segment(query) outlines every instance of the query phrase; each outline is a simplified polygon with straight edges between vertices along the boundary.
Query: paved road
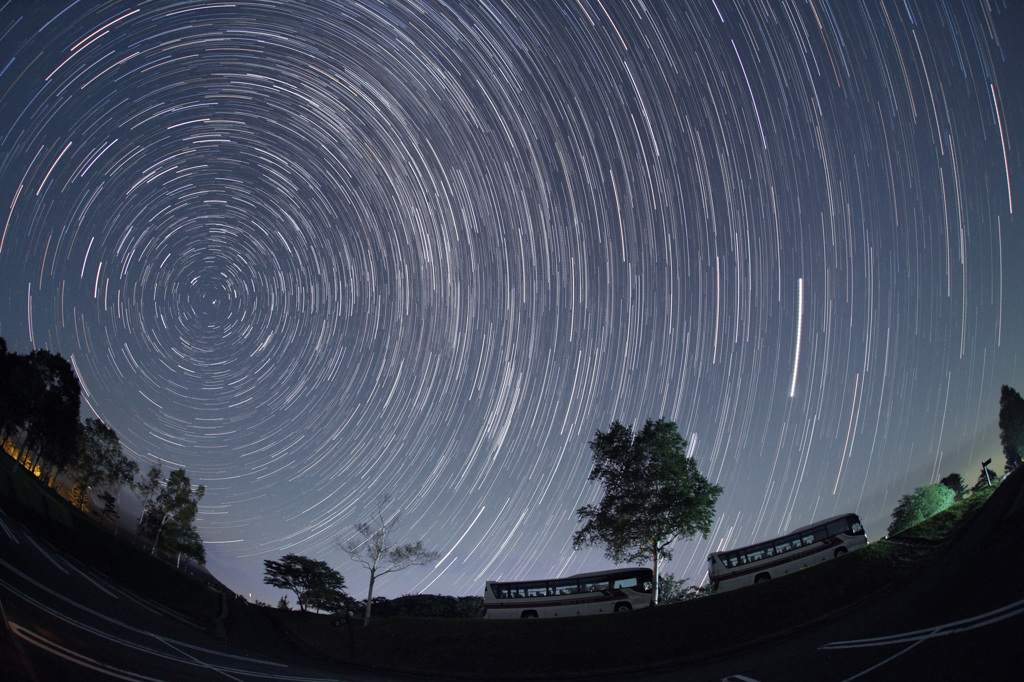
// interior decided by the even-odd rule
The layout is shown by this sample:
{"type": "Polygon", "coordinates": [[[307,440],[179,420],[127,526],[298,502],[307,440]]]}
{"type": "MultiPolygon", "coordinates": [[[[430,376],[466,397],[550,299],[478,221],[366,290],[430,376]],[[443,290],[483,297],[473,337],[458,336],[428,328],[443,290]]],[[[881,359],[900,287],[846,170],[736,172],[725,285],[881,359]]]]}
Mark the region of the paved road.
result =
{"type": "MultiPolygon", "coordinates": [[[[318,681],[325,680],[378,680],[390,678],[360,671],[339,673],[338,667],[318,671],[315,660],[306,658],[281,639],[259,653],[236,646],[218,637],[210,624],[194,622],[174,611],[128,591],[36,537],[17,522],[0,512],[0,675],[5,682],[62,680],[68,682],[117,679],[141,681],[266,680],[318,681]]],[[[230,641],[232,627],[227,632],[230,641]]]]}
{"type": "MultiPolygon", "coordinates": [[[[645,679],[747,682],[799,682],[809,680],[828,682],[895,680],[1023,680],[1021,635],[1024,631],[1024,471],[1008,477],[974,518],[970,532],[945,550],[936,562],[908,584],[816,628],[780,637],[777,642],[706,664],[641,676],[645,679]]],[[[765,621],[766,630],[771,628],[771,614],[750,614],[765,621]]]]}
{"type": "MultiPolygon", "coordinates": [[[[759,682],[878,680],[1023,680],[1017,660],[1021,656],[1020,633],[1024,631],[1024,472],[1008,478],[979,512],[968,535],[945,550],[940,559],[910,583],[828,623],[801,632],[780,635],[776,642],[700,665],[637,675],[636,679],[759,682]]],[[[31,535],[24,527],[0,513],[0,678],[6,682],[63,680],[195,680],[375,680],[400,678],[363,671],[346,671],[306,657],[272,634],[256,640],[252,619],[237,611],[224,641],[209,624],[196,623],[116,585],[31,535]],[[257,651],[233,645],[234,637],[259,644],[257,651]]],[[[770,630],[772,614],[750,613],[770,630]]]]}

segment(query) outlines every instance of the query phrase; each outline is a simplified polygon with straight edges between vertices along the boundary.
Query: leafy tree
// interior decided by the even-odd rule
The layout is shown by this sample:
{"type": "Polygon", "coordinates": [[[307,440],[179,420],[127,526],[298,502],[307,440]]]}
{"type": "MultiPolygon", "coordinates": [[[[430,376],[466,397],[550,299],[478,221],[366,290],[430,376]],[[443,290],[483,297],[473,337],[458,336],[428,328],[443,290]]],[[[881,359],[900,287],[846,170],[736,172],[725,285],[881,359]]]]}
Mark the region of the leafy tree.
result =
{"type": "Polygon", "coordinates": [[[966,485],[961,475],[957,473],[951,473],[940,480],[940,483],[950,489],[954,491],[954,501],[961,501],[966,493],[967,489],[966,485]]]}
{"type": "Polygon", "coordinates": [[[19,414],[21,405],[17,398],[13,372],[16,362],[15,356],[8,353],[6,340],[0,337],[0,448],[5,449],[12,434],[20,428],[23,420],[19,414]]]}
{"type": "Polygon", "coordinates": [[[479,596],[468,596],[458,597],[428,594],[409,594],[390,600],[375,596],[373,612],[376,618],[406,617],[427,618],[482,618],[483,598],[479,596]]]}
{"type": "Polygon", "coordinates": [[[162,474],[162,466],[160,463],[151,467],[148,473],[144,475],[140,481],[130,484],[136,494],[142,506],[142,513],[138,523],[137,534],[145,536],[148,519],[155,511],[155,505],[156,497],[160,490],[162,474]]]}
{"type": "Polygon", "coordinates": [[[199,502],[205,494],[205,486],[200,485],[194,491],[184,469],[172,471],[165,484],[161,485],[161,466],[153,467],[136,489],[143,504],[143,514],[139,526],[139,534],[152,540],[152,554],[159,548],[170,553],[176,553],[196,560],[201,564],[205,563],[205,549],[194,524],[199,502]]]}
{"type": "Polygon", "coordinates": [[[940,483],[917,487],[913,493],[907,494],[902,497],[891,515],[892,520],[888,528],[888,535],[892,536],[925,520],[935,514],[949,507],[953,502],[955,495],[954,491],[940,483]]]}
{"type": "Polygon", "coordinates": [[[604,544],[606,556],[617,563],[652,563],[655,577],[654,602],[658,602],[659,567],[664,560],[671,559],[673,542],[680,538],[689,538],[699,533],[706,537],[714,518],[716,502],[723,489],[709,482],[699,471],[696,461],[686,455],[687,442],[679,435],[676,424],[663,418],[656,421],[648,420],[639,433],[615,420],[606,433],[599,430],[589,445],[593,454],[594,465],[589,477],[590,481],[600,481],[605,494],[598,505],[587,505],[577,510],[578,519],[585,525],[572,536],[575,548],[604,544]]]}
{"type": "Polygon", "coordinates": [[[99,420],[91,418],[79,425],[77,453],[75,458],[68,468],[68,472],[75,484],[72,493],[72,503],[86,511],[88,502],[88,488],[102,486],[108,486],[118,490],[133,479],[139,467],[123,454],[119,440],[115,432],[99,420]]]}
{"type": "Polygon", "coordinates": [[[680,602],[686,600],[688,592],[686,585],[688,578],[678,579],[671,573],[659,575],[659,603],[664,604],[671,604],[680,602]]]}
{"type": "MultiPolygon", "coordinates": [[[[105,519],[109,518],[113,521],[119,518],[118,505],[117,498],[108,491],[104,491],[97,497],[104,502],[104,507],[101,513],[101,519],[105,519]]],[[[115,536],[116,534],[116,524],[115,526],[115,536]]]]}
{"type": "Polygon", "coordinates": [[[45,350],[35,350],[27,356],[5,353],[2,362],[4,378],[3,424],[4,442],[16,431],[22,431],[24,438],[19,462],[28,467],[32,468],[31,458],[44,467],[43,478],[49,482],[51,471],[63,469],[75,456],[80,402],[80,387],[70,363],[61,356],[45,350]]]}
{"type": "Polygon", "coordinates": [[[345,582],[343,576],[324,562],[300,555],[286,554],[280,561],[264,560],[265,570],[264,583],[282,589],[290,590],[295,593],[300,610],[306,611],[308,607],[320,611],[335,611],[346,602],[348,596],[344,594],[345,582]]]}
{"type": "Polygon", "coordinates": [[[1018,392],[1004,384],[1001,389],[999,418],[1000,438],[1006,462],[1005,471],[1009,471],[1018,465],[1024,456],[1024,400],[1018,392]]]}
{"type": "Polygon", "coordinates": [[[279,600],[277,606],[278,610],[287,611],[291,610],[290,604],[289,604],[287,595],[283,595],[279,600]]]}
{"type": "Polygon", "coordinates": [[[373,590],[377,579],[413,566],[422,566],[433,562],[439,556],[437,552],[426,549],[422,541],[400,545],[396,545],[392,535],[401,524],[402,516],[400,512],[389,515],[384,512],[390,501],[390,495],[382,495],[377,500],[377,508],[371,521],[355,523],[355,527],[358,537],[343,543],[339,540],[338,545],[355,561],[369,570],[369,584],[364,615],[364,626],[369,624],[373,603],[373,590]]]}
{"type": "Polygon", "coordinates": [[[703,587],[696,585],[687,585],[688,579],[676,579],[673,573],[659,575],[659,603],[664,604],[678,603],[710,594],[711,586],[707,584],[703,587]]]}

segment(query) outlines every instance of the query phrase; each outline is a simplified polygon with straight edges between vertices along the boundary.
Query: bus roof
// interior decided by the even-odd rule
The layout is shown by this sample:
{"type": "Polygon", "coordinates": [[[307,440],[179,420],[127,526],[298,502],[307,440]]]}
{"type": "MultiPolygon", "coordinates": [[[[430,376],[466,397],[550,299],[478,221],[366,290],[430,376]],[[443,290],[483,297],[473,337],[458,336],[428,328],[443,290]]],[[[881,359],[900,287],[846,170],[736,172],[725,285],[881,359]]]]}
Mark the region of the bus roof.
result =
{"type": "Polygon", "coordinates": [[[653,573],[651,568],[639,566],[634,566],[625,568],[613,568],[605,570],[581,573],[563,577],[521,580],[487,580],[485,584],[498,583],[514,583],[518,584],[551,582],[561,580],[589,578],[608,575],[628,574],[638,571],[645,571],[653,573]]]}
{"type": "Polygon", "coordinates": [[[857,516],[854,512],[849,512],[822,519],[817,521],[786,532],[782,534],[743,546],[710,553],[709,558],[713,555],[717,555],[740,551],[759,546],[765,543],[791,535],[799,534],[822,525],[826,525],[832,522],[840,520],[852,516],[857,516]]]}

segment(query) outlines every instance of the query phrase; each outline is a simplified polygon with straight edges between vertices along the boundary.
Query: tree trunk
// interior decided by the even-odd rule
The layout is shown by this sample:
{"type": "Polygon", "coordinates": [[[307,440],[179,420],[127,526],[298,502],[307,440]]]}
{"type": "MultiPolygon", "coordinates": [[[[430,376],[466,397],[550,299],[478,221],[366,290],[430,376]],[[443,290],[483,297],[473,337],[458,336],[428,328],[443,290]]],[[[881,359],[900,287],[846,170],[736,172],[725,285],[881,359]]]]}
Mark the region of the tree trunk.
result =
{"type": "Polygon", "coordinates": [[[363,623],[364,627],[369,625],[371,614],[373,591],[375,580],[375,570],[371,568],[368,594],[366,604],[364,611],[364,621],[363,623]]]}
{"type": "Polygon", "coordinates": [[[660,563],[659,551],[656,543],[652,543],[653,565],[653,580],[652,593],[653,595],[652,604],[656,606],[659,602],[660,563]]]}

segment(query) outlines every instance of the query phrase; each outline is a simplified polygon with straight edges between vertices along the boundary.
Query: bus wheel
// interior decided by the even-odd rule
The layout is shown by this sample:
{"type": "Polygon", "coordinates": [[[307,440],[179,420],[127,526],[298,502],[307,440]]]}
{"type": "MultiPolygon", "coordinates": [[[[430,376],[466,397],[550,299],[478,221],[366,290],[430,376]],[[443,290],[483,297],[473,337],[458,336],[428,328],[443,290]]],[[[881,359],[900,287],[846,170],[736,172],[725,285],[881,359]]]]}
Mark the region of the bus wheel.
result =
{"type": "Polygon", "coordinates": [[[842,555],[847,553],[847,549],[844,547],[840,547],[836,549],[834,553],[834,557],[838,557],[842,555]]]}
{"type": "Polygon", "coordinates": [[[766,573],[758,574],[755,579],[755,583],[770,582],[771,578],[770,574],[766,573]]]}
{"type": "Polygon", "coordinates": [[[525,611],[521,613],[521,618],[525,619],[530,618],[538,618],[538,613],[535,611],[525,611]]]}
{"type": "Polygon", "coordinates": [[[615,605],[614,611],[617,613],[622,612],[626,612],[631,611],[631,605],[628,603],[620,603],[615,605]]]}

